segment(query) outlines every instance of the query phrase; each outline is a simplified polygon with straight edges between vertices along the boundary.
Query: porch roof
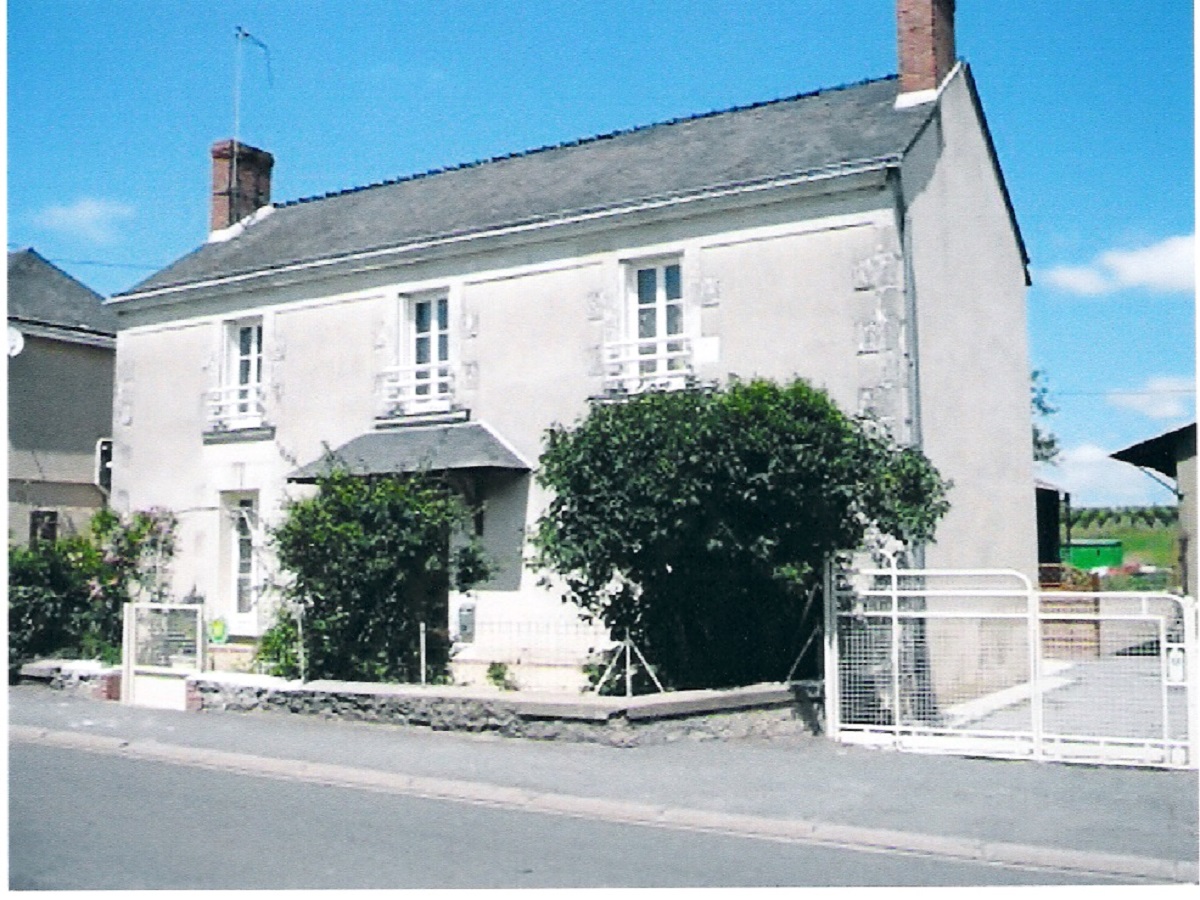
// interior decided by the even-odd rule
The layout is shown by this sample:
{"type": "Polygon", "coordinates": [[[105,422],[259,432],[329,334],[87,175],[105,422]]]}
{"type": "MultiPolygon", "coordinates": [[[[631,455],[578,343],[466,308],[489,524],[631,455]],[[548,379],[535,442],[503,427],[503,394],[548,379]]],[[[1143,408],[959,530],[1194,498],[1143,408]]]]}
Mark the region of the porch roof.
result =
{"type": "Polygon", "coordinates": [[[421,471],[486,470],[530,471],[532,467],[517,451],[484,423],[461,423],[402,427],[360,435],[325,456],[302,467],[287,477],[292,482],[311,483],[331,471],[336,463],[345,466],[352,475],[398,474],[421,471]]]}

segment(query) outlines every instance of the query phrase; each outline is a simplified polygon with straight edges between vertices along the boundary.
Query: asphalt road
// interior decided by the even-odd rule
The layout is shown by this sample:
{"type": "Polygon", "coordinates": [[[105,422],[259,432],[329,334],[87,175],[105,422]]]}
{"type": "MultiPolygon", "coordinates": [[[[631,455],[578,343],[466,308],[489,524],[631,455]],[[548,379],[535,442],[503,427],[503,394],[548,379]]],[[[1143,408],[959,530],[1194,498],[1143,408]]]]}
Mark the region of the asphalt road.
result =
{"type": "Polygon", "coordinates": [[[14,887],[463,886],[575,886],[1073,883],[1196,881],[1198,773],[943,757],[868,750],[810,737],[681,742],[631,748],[516,739],[272,713],[185,713],[90,700],[37,686],[9,688],[11,873],[14,887]]]}
{"type": "Polygon", "coordinates": [[[1106,879],[897,853],[867,852],[674,828],[617,823],[583,815],[554,815],[336,786],[305,778],[262,777],[17,741],[10,747],[10,890],[194,889],[551,888],[745,886],[1100,884],[1106,879]]]}

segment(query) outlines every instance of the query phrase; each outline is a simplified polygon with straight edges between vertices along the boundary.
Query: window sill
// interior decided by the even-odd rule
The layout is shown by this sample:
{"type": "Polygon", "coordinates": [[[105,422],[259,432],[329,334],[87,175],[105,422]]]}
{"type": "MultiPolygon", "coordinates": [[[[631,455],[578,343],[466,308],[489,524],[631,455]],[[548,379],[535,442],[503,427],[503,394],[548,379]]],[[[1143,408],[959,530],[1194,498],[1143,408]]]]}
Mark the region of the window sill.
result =
{"type": "Polygon", "coordinates": [[[252,427],[232,429],[209,429],[202,434],[203,444],[218,444],[250,442],[273,440],[275,436],[275,427],[271,425],[261,425],[252,427]]]}
{"type": "Polygon", "coordinates": [[[455,410],[419,412],[405,414],[401,413],[385,417],[375,417],[375,429],[384,429],[414,425],[435,424],[451,424],[470,421],[470,411],[466,409],[453,409],[455,410]]]}

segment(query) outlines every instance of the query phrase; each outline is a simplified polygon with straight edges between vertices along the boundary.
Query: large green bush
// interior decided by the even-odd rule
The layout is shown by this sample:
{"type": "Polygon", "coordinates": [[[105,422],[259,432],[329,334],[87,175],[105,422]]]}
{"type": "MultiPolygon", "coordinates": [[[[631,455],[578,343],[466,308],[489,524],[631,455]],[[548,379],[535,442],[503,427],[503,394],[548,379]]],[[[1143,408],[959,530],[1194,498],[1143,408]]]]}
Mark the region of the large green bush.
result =
{"type": "Polygon", "coordinates": [[[287,581],[284,587],[285,612],[260,645],[259,657],[275,673],[296,677],[303,658],[306,678],[407,682],[420,681],[419,648],[420,624],[426,624],[427,678],[444,676],[449,659],[448,589],[466,590],[488,576],[475,536],[469,533],[474,513],[444,482],[427,474],[359,477],[337,468],[319,480],[316,495],[289,503],[283,522],[272,531],[272,540],[287,581]],[[298,623],[289,618],[288,608],[299,612],[298,623]]]}
{"type": "Polygon", "coordinates": [[[93,517],[88,534],[34,542],[29,547],[9,547],[9,678],[26,662],[43,657],[96,658],[115,664],[120,658],[124,604],[130,600],[163,599],[165,587],[163,573],[174,552],[175,517],[162,510],[138,511],[125,519],[104,508],[93,517]]]}
{"type": "MultiPolygon", "coordinates": [[[[876,426],[844,415],[824,393],[799,380],[785,387],[758,379],[719,390],[696,389],[639,395],[620,402],[597,402],[574,428],[556,426],[548,432],[537,478],[554,496],[536,526],[534,541],[540,565],[561,577],[567,599],[614,630],[615,637],[632,636],[666,684],[678,688],[719,687],[785,679],[801,651],[821,626],[821,603],[812,601],[828,556],[860,545],[869,526],[910,543],[928,542],[947,507],[947,485],[919,450],[895,447],[876,426]]],[[[795,675],[817,675],[815,652],[795,675]]]]}

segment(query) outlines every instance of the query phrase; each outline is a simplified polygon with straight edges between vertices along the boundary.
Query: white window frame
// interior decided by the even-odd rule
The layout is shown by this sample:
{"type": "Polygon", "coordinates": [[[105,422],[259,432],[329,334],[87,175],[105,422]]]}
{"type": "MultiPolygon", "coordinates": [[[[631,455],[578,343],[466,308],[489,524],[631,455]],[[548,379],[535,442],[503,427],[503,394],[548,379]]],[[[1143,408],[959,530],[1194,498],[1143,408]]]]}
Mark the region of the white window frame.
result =
{"type": "Polygon", "coordinates": [[[383,370],[380,380],[380,418],[448,412],[455,408],[456,383],[458,379],[458,330],[456,326],[457,310],[448,289],[399,296],[400,313],[398,319],[396,364],[383,370]]]}
{"type": "Polygon", "coordinates": [[[207,417],[209,428],[215,430],[235,430],[259,427],[264,423],[265,415],[264,365],[265,359],[263,317],[256,316],[224,322],[219,386],[208,394],[207,417]],[[243,338],[248,332],[250,336],[249,348],[244,347],[243,338]]]}
{"type": "Polygon", "coordinates": [[[611,393],[638,393],[649,390],[673,390],[685,387],[694,373],[693,350],[684,276],[684,261],[682,255],[673,255],[624,262],[624,296],[621,340],[607,344],[605,364],[605,391],[611,393]],[[644,289],[645,273],[651,273],[653,288],[649,295],[644,289]]]}

